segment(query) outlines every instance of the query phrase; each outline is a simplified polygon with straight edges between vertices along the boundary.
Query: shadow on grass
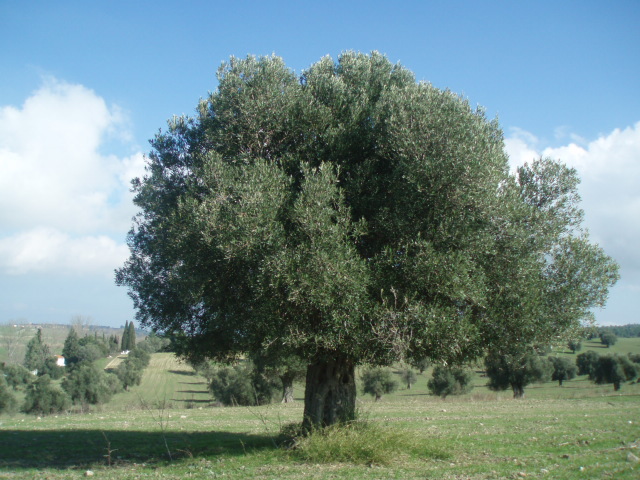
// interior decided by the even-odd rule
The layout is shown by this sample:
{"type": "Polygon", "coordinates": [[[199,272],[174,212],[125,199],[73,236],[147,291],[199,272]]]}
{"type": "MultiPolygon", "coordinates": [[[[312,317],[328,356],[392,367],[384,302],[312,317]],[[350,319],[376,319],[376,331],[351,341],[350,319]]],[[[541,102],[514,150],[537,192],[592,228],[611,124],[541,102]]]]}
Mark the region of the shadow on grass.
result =
{"type": "Polygon", "coordinates": [[[167,372],[174,374],[186,376],[195,376],[195,372],[191,371],[179,370],[170,370],[167,372]]]}
{"type": "Polygon", "coordinates": [[[167,432],[163,435],[160,431],[44,430],[35,431],[3,430],[0,436],[0,471],[27,468],[57,468],[61,469],[105,465],[109,463],[108,450],[111,450],[111,465],[119,465],[131,463],[145,463],[149,464],[165,462],[169,459],[165,445],[165,438],[173,459],[188,457],[241,456],[252,451],[277,448],[272,437],[265,435],[251,435],[243,433],[219,432],[167,432]]]}

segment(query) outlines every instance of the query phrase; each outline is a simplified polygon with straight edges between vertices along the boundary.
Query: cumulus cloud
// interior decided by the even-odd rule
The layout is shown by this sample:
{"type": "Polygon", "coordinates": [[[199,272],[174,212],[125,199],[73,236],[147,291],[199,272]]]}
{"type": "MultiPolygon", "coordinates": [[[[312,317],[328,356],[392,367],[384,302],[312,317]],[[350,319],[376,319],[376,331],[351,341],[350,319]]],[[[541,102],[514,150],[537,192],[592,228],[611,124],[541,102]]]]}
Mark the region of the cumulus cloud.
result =
{"type": "Polygon", "coordinates": [[[37,228],[0,239],[0,269],[11,275],[48,272],[80,274],[95,274],[113,277],[113,268],[122,265],[128,256],[128,249],[126,245],[117,243],[112,239],[104,235],[79,237],[75,238],[63,232],[49,228],[37,228]]]}
{"type": "Polygon", "coordinates": [[[505,143],[512,167],[531,161],[542,156],[560,159],[566,164],[576,169],[582,181],[579,188],[585,213],[585,221],[593,240],[597,242],[613,257],[621,264],[625,289],[640,291],[640,251],[637,247],[640,236],[640,121],[634,125],[623,129],[617,129],[592,141],[586,141],[575,136],[565,135],[576,140],[560,147],[544,148],[536,137],[527,132],[517,129],[512,131],[505,143]]]}
{"type": "Polygon", "coordinates": [[[6,273],[17,274],[47,270],[89,272],[108,266],[109,272],[122,261],[124,248],[109,237],[124,236],[135,213],[129,190],[129,179],[143,174],[144,157],[131,146],[126,116],[117,106],[109,105],[93,91],[83,86],[47,79],[42,87],[31,95],[20,107],[0,106],[0,269],[6,273]],[[129,150],[130,154],[119,156],[108,152],[113,144],[129,150]]]}

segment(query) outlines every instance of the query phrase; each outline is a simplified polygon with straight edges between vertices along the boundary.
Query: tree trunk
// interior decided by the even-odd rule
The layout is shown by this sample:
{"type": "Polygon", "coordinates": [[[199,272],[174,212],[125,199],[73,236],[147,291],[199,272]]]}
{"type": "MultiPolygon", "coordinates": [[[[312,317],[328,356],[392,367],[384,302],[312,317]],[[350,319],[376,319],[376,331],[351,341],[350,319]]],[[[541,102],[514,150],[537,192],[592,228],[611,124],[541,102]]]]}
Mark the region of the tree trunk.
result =
{"type": "Polygon", "coordinates": [[[284,375],[280,377],[283,387],[282,403],[291,403],[294,401],[293,384],[293,377],[291,376],[284,375]]]}
{"type": "Polygon", "coordinates": [[[525,397],[524,386],[520,385],[513,384],[512,387],[514,395],[513,394],[514,399],[524,399],[525,397]]]}
{"type": "Polygon", "coordinates": [[[356,396],[355,365],[349,360],[337,356],[333,358],[323,357],[308,366],[306,378],[304,415],[303,422],[303,428],[307,430],[329,426],[337,423],[350,421],[355,419],[355,400],[356,396]]]}

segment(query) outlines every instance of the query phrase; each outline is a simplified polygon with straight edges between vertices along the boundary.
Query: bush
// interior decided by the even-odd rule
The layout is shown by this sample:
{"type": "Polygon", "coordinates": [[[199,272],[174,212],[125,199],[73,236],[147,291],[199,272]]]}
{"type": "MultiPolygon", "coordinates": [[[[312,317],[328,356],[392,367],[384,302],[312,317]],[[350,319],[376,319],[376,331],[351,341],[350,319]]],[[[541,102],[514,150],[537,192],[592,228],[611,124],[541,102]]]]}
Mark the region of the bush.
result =
{"type": "Polygon", "coordinates": [[[444,398],[449,395],[458,395],[467,393],[473,389],[472,380],[473,376],[471,372],[461,367],[446,367],[438,365],[434,368],[432,376],[428,383],[428,389],[432,394],[440,396],[444,398]]]}
{"type": "Polygon", "coordinates": [[[258,374],[251,366],[246,365],[242,366],[238,366],[218,368],[213,374],[209,387],[216,400],[227,406],[233,406],[237,405],[250,406],[266,404],[270,402],[278,386],[275,385],[262,375],[258,374]]]}
{"type": "Polygon", "coordinates": [[[0,414],[5,413],[13,413],[16,409],[17,402],[7,383],[2,375],[0,375],[0,414]]]}
{"type": "Polygon", "coordinates": [[[122,388],[121,383],[115,375],[106,373],[94,365],[85,364],[81,364],[76,368],[63,380],[62,387],[69,395],[72,401],[76,404],[100,404],[107,403],[115,393],[122,388]]]}
{"type": "Polygon", "coordinates": [[[614,384],[614,391],[620,390],[622,382],[635,379],[638,375],[638,370],[637,365],[630,361],[626,356],[616,355],[604,355],[599,357],[594,371],[590,377],[596,384],[614,384]]]}
{"type": "Polygon", "coordinates": [[[511,386],[515,398],[524,398],[524,388],[528,385],[534,382],[544,382],[550,378],[552,368],[550,364],[534,352],[526,351],[509,354],[504,354],[497,352],[490,352],[485,359],[486,374],[489,378],[488,387],[492,390],[505,390],[511,386]]]}
{"type": "Polygon", "coordinates": [[[34,377],[28,369],[21,365],[15,364],[5,365],[3,369],[4,377],[8,385],[12,388],[17,390],[21,389],[29,384],[34,377]]]}
{"type": "Polygon", "coordinates": [[[392,393],[394,391],[398,388],[398,384],[392,376],[392,372],[387,368],[375,367],[377,368],[369,368],[364,371],[362,375],[363,392],[366,394],[370,394],[375,397],[375,401],[379,401],[384,394],[392,393]]]}
{"type": "Polygon", "coordinates": [[[567,381],[575,378],[578,369],[575,363],[567,358],[563,357],[549,357],[549,360],[553,366],[553,371],[551,379],[558,382],[561,387],[564,381],[567,381]]]}
{"type": "Polygon", "coordinates": [[[51,378],[46,374],[38,378],[27,387],[25,399],[22,410],[26,413],[41,414],[51,414],[61,412],[69,408],[70,400],[68,396],[63,390],[56,386],[51,384],[51,378]]]}
{"type": "Polygon", "coordinates": [[[410,366],[418,370],[421,375],[431,364],[430,360],[427,358],[422,358],[420,359],[410,359],[409,362],[410,366]]]}
{"type": "Polygon", "coordinates": [[[581,340],[579,339],[575,339],[577,340],[570,340],[567,345],[571,352],[575,354],[576,352],[581,350],[582,346],[581,340]]]}
{"type": "Polygon", "coordinates": [[[600,337],[601,343],[607,347],[614,346],[617,341],[617,336],[614,334],[610,332],[604,332],[600,334],[600,337]]]}
{"type": "Polygon", "coordinates": [[[417,380],[417,376],[415,372],[415,371],[410,368],[405,368],[400,371],[400,376],[403,382],[408,387],[406,388],[411,389],[412,384],[414,384],[417,380]]]}
{"type": "Polygon", "coordinates": [[[580,354],[576,358],[576,363],[578,370],[578,375],[588,375],[591,377],[595,371],[599,356],[596,352],[590,350],[580,354]]]}

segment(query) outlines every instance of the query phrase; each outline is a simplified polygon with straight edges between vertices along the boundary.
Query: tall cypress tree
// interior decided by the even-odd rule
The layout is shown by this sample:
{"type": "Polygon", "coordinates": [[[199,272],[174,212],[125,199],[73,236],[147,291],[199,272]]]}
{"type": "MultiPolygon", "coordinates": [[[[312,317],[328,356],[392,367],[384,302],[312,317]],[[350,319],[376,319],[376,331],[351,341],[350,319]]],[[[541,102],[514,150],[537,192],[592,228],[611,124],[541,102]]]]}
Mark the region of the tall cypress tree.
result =
{"type": "Polygon", "coordinates": [[[133,321],[129,323],[128,330],[128,350],[132,350],[135,348],[136,344],[136,336],[134,323],[133,321]]]}
{"type": "Polygon", "coordinates": [[[128,321],[126,321],[121,340],[121,351],[124,351],[129,350],[129,325],[128,321]]]}

